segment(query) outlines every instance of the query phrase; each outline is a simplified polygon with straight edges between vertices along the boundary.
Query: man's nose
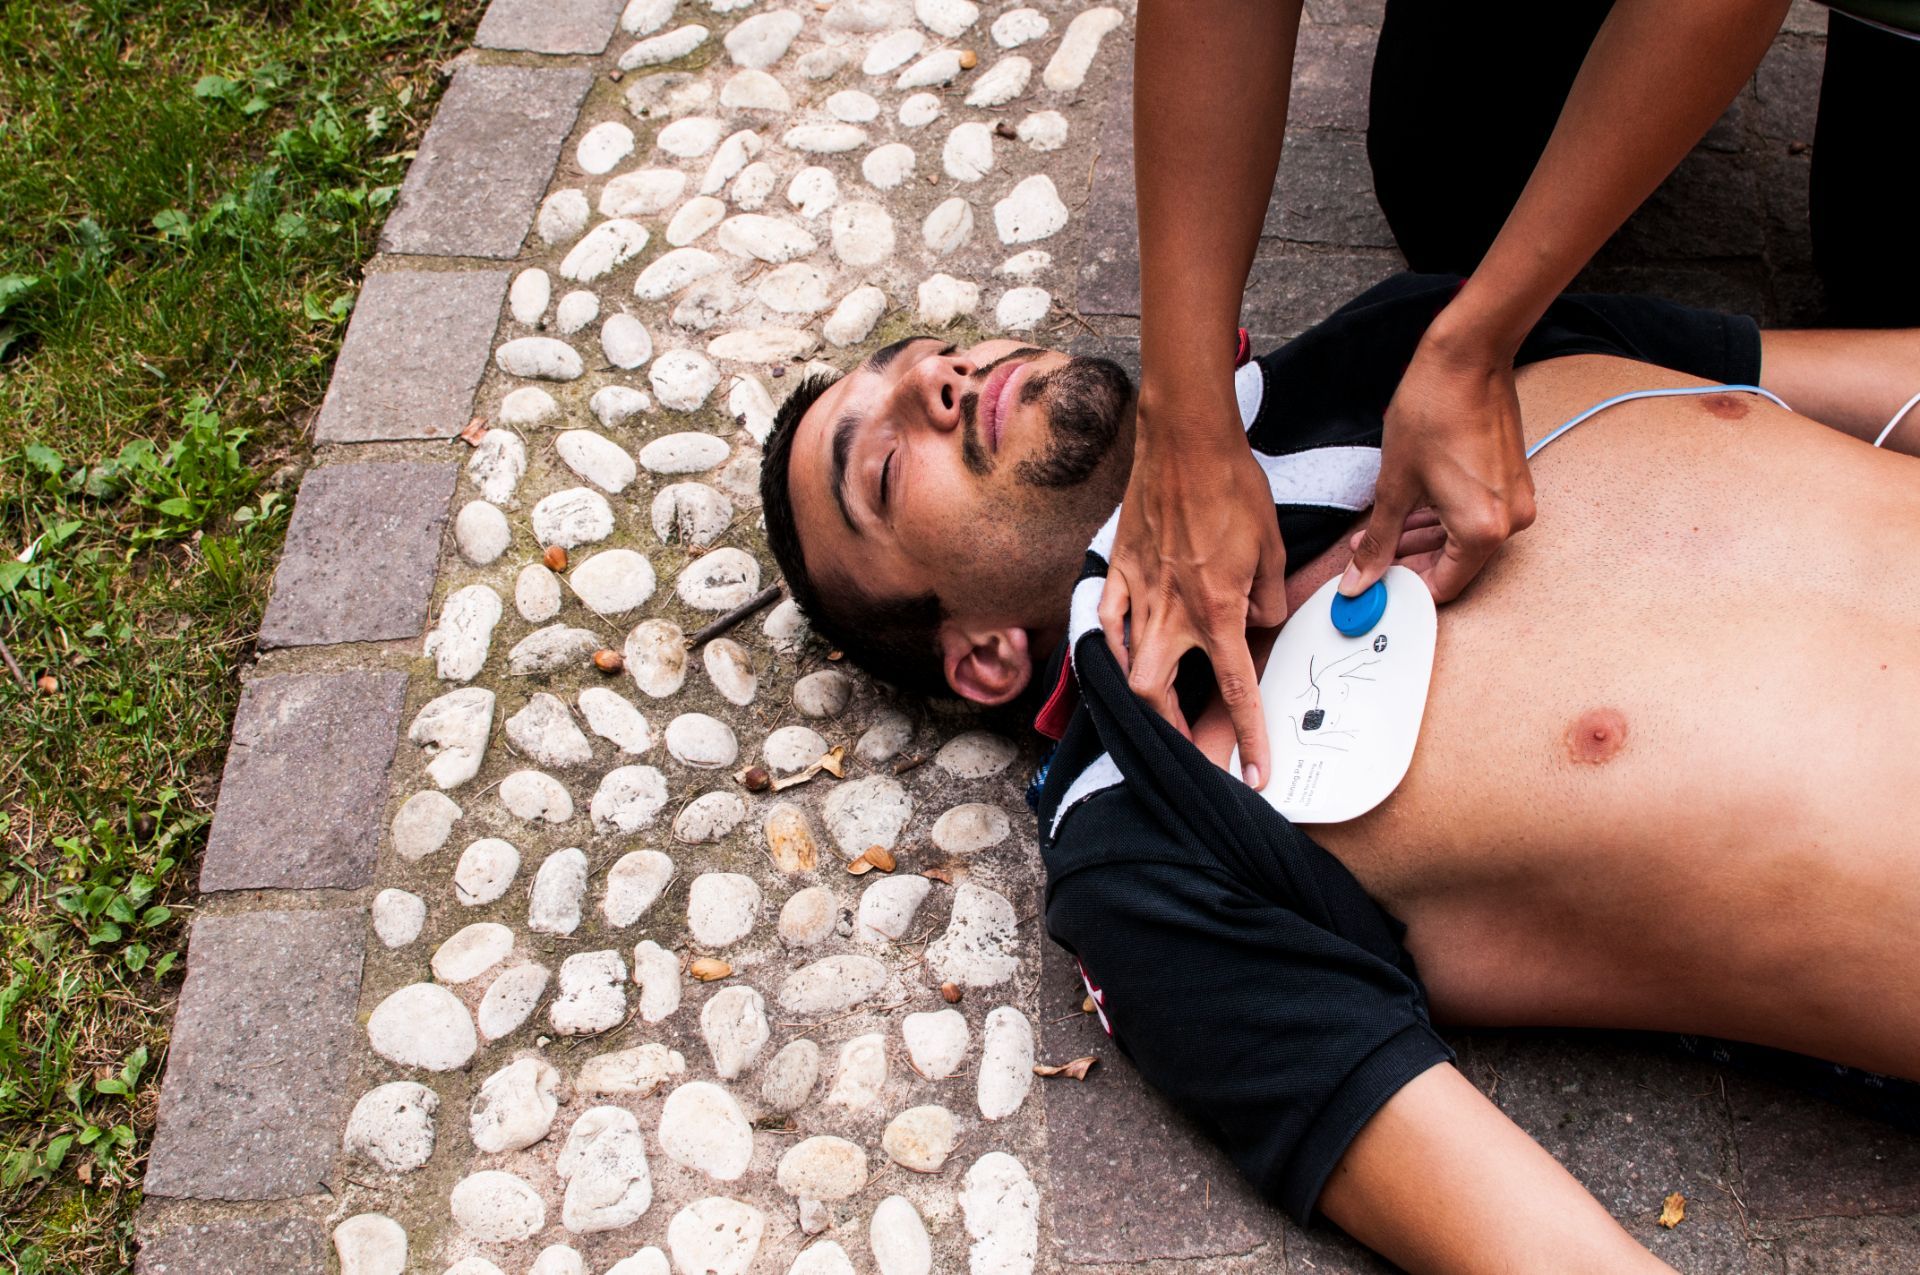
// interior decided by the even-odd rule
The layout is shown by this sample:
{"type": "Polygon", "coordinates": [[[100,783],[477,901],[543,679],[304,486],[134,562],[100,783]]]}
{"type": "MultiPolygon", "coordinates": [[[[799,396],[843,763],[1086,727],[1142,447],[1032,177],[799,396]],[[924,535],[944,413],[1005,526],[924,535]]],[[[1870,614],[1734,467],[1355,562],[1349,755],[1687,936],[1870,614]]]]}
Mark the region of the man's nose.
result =
{"type": "Polygon", "coordinates": [[[964,421],[963,404],[973,388],[978,368],[973,361],[956,354],[924,359],[912,371],[903,387],[911,396],[915,410],[911,417],[940,432],[951,432],[961,427],[964,421]]]}

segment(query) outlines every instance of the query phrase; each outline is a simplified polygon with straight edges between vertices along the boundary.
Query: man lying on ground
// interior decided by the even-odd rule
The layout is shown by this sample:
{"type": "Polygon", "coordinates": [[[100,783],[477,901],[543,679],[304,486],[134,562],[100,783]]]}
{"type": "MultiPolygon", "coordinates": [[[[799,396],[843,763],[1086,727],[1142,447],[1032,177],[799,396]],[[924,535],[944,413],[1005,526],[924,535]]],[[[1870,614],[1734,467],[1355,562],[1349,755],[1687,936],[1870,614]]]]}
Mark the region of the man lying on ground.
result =
{"type": "MultiPolygon", "coordinates": [[[[1565,297],[1523,348],[1517,389],[1529,439],[1613,395],[1651,387],[1759,383],[1802,414],[1745,391],[1637,401],[1609,408],[1538,455],[1539,521],[1441,614],[1432,685],[1410,771],[1391,797],[1360,818],[1303,831],[1225,770],[1233,729],[1209,683],[1187,699],[1194,744],[1133,698],[1094,607],[1129,462],[1132,390],[1117,365],[994,340],[961,351],[933,337],[883,348],[842,380],[811,379],[782,408],[762,474],[769,536],[795,596],[822,634],[885,680],[995,705],[1044,692],[1040,728],[1061,737],[1039,803],[1050,934],[1078,956],[1111,1031],[1147,1077],[1221,1140],[1246,1174],[1298,1219],[1320,1213],[1410,1270],[1664,1270],[1578,1184],[1462,1077],[1430,1024],[1590,1026],[1700,1033],[1770,1045],[1908,1078],[1920,1077],[1920,809],[1913,741],[1920,737],[1920,464],[1891,450],[1920,438],[1920,421],[1903,423],[1881,451],[1864,444],[1920,385],[1920,333],[1759,332],[1750,321],[1630,298],[1565,297]]],[[[1237,396],[1287,544],[1289,609],[1342,569],[1376,476],[1382,412],[1406,360],[1454,281],[1403,275],[1236,375],[1237,396]]],[[[1409,524],[1403,556],[1433,552],[1433,529],[1409,524]]]]}

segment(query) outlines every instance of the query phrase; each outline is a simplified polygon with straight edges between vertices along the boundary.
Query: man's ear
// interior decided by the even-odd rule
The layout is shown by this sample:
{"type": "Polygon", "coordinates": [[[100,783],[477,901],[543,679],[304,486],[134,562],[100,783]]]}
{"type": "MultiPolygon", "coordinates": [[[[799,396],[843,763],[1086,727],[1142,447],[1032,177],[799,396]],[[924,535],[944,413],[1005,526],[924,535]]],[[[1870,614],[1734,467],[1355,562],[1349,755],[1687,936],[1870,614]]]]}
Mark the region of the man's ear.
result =
{"type": "Polygon", "coordinates": [[[1028,633],[1024,628],[1012,625],[965,628],[950,621],[942,624],[939,636],[944,673],[949,686],[961,697],[988,707],[1008,703],[1024,691],[1034,675],[1028,633]]]}

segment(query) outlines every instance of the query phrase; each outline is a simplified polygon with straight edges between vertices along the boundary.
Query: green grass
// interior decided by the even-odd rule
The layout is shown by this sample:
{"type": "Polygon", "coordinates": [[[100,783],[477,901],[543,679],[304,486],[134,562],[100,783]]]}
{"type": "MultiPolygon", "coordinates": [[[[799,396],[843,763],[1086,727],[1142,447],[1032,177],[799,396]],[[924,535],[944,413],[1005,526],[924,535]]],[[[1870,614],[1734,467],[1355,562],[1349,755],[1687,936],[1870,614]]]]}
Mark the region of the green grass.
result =
{"type": "Polygon", "coordinates": [[[0,632],[27,685],[0,666],[0,1220],[0,1272],[125,1271],[195,868],[217,787],[234,704],[284,527],[307,417],[320,398],[366,259],[441,85],[434,68],[469,40],[478,0],[273,0],[257,4],[0,1],[0,448],[0,632]]]}

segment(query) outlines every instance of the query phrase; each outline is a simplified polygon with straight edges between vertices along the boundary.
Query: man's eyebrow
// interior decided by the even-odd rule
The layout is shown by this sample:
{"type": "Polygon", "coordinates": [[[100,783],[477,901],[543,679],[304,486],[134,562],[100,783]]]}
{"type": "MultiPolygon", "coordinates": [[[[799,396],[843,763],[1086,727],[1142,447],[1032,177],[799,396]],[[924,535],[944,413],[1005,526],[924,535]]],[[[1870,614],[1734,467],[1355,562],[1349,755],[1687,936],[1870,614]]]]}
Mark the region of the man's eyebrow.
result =
{"type": "MultiPolygon", "coordinates": [[[[909,336],[878,349],[866,359],[858,370],[869,372],[881,372],[908,347],[917,342],[940,339],[926,334],[909,336]]],[[[951,344],[945,344],[939,353],[940,357],[952,353],[957,347],[951,344]]]]}
{"type": "Polygon", "coordinates": [[[842,517],[848,528],[856,535],[862,534],[852,518],[847,499],[846,477],[853,439],[853,434],[859,419],[855,413],[846,413],[834,423],[831,448],[831,483],[834,497],[842,517]]]}

